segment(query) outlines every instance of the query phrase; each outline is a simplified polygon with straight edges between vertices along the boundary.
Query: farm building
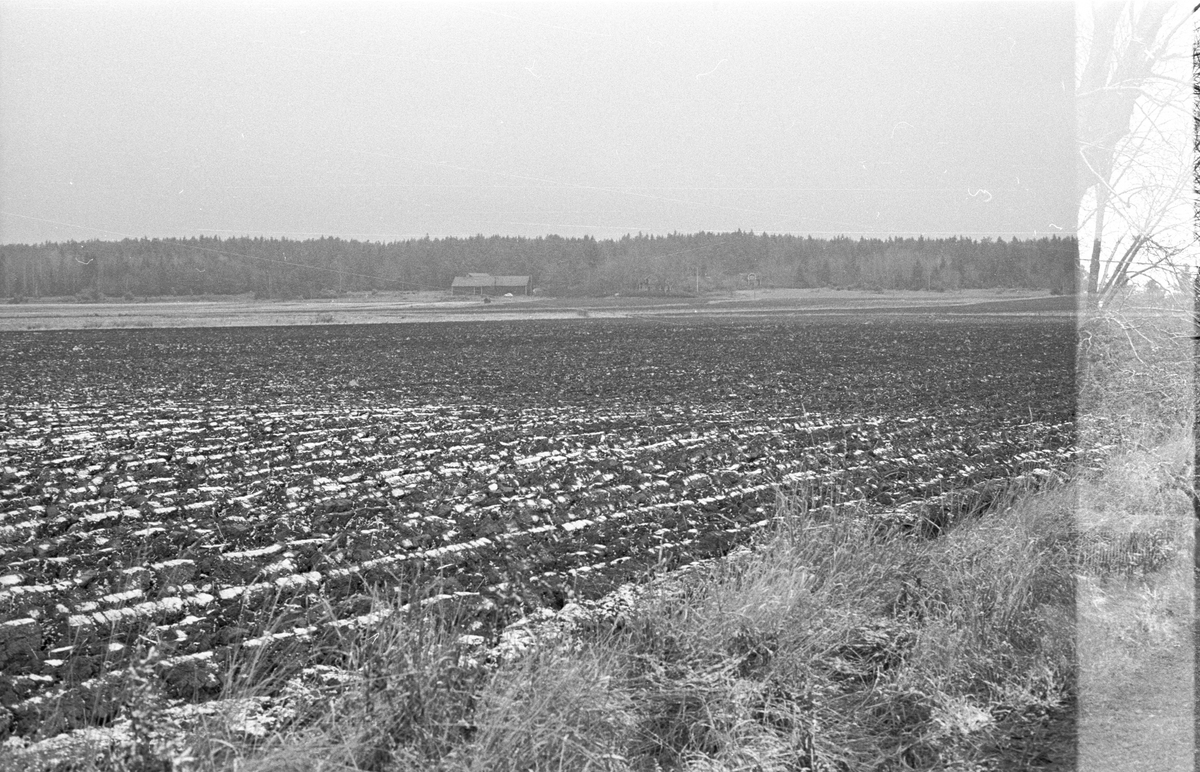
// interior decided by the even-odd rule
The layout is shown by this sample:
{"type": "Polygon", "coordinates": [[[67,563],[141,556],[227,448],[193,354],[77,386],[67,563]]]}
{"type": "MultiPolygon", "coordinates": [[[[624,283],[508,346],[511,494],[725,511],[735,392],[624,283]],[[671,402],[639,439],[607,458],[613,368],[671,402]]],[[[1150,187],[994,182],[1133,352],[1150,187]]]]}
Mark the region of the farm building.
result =
{"type": "Polygon", "coordinates": [[[503,295],[509,293],[516,295],[528,295],[531,282],[529,276],[506,275],[495,275],[484,273],[469,273],[465,276],[456,276],[452,282],[451,291],[453,295],[503,295]]]}

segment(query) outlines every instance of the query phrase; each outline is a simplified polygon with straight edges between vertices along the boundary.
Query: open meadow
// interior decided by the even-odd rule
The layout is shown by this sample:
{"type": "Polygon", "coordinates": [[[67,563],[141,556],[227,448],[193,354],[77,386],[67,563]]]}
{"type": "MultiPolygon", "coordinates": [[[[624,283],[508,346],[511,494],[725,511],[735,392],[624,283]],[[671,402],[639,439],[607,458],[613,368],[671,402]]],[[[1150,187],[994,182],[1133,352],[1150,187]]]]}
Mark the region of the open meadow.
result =
{"type": "Polygon", "coordinates": [[[348,293],[331,299],[256,300],[253,295],[176,298],[109,299],[84,303],[73,297],[0,304],[0,331],[190,327],[223,327],[334,324],[367,324],[487,320],[565,319],[583,316],[614,319],[629,318],[671,319],[681,315],[760,316],[793,316],[803,314],[920,313],[1069,315],[1075,311],[1075,297],[1047,295],[1045,291],[1011,290],[963,290],[950,292],[811,289],[761,289],[710,293],[698,296],[622,296],[563,298],[544,296],[492,297],[452,296],[440,291],[348,293]]]}

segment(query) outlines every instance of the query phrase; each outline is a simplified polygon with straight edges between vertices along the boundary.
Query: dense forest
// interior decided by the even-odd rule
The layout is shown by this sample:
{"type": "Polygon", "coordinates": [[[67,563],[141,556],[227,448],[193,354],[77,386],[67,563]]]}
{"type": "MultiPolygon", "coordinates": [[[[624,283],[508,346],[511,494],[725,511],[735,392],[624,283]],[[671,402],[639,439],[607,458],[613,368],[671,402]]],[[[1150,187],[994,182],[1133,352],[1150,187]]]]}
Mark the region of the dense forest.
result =
{"type": "Polygon", "coordinates": [[[428,238],[388,243],[364,242],[329,237],[302,241],[241,237],[69,242],[0,246],[0,295],[11,299],[72,296],[80,298],[253,294],[278,298],[327,297],[354,290],[448,290],[453,276],[473,272],[532,275],[534,290],[553,295],[651,294],[669,295],[748,287],[830,287],[880,289],[1041,288],[1057,293],[1073,293],[1077,278],[1077,243],[1073,237],[1021,240],[948,238],[832,239],[741,232],[627,236],[602,242],[590,237],[514,237],[428,238]]]}

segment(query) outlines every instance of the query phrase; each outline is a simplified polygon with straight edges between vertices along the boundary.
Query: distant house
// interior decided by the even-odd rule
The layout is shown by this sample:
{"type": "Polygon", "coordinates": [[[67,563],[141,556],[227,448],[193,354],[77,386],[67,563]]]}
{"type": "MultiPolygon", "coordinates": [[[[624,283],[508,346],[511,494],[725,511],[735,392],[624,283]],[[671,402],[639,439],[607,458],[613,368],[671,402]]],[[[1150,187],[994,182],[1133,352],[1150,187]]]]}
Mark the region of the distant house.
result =
{"type": "Polygon", "coordinates": [[[531,282],[530,276],[506,275],[495,275],[484,273],[469,273],[465,276],[458,276],[453,279],[451,289],[452,295],[479,295],[498,296],[507,294],[520,295],[529,295],[531,282]]]}

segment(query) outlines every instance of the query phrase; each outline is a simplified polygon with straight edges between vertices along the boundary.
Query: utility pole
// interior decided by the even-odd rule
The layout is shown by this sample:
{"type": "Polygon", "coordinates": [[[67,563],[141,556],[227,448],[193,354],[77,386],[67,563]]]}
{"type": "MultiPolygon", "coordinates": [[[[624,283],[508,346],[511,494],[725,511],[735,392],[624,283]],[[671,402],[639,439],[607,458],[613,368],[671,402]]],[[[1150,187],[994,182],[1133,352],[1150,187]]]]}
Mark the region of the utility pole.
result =
{"type": "Polygon", "coordinates": [[[695,294],[699,297],[699,267],[698,264],[695,268],[695,294]]]}

